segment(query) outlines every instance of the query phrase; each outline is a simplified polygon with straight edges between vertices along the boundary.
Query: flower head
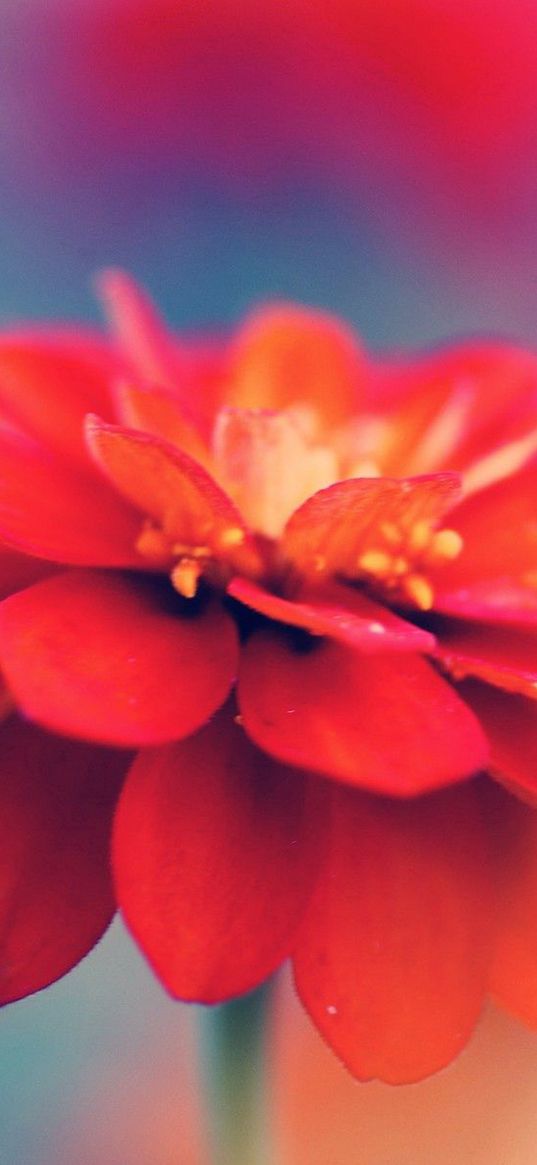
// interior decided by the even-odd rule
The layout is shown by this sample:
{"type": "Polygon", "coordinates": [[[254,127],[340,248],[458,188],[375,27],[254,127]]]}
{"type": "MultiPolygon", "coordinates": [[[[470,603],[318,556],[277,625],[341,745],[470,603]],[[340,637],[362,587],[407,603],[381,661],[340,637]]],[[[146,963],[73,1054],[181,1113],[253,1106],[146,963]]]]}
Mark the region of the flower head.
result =
{"type": "Polygon", "coordinates": [[[537,607],[536,427],[537,357],[510,347],[474,344],[406,363],[371,362],[349,329],[321,313],[280,305],[259,312],[226,344],[181,343],[166,332],[150,305],[125,277],[110,273],[103,285],[116,337],[111,344],[83,335],[6,335],[0,343],[1,547],[0,661],[4,682],[2,818],[5,890],[2,993],[5,1002],[44,986],[70,968],[98,940],[117,901],[135,938],[172,995],[215,1003],[249,990],[291,956],[298,993],[319,1030],[359,1079],[416,1080],[448,1062],[467,1041],[488,991],[528,1021],[537,1024],[537,938],[532,903],[537,881],[536,775],[537,607]],[[113,886],[108,875],[111,827],[113,886]]]}

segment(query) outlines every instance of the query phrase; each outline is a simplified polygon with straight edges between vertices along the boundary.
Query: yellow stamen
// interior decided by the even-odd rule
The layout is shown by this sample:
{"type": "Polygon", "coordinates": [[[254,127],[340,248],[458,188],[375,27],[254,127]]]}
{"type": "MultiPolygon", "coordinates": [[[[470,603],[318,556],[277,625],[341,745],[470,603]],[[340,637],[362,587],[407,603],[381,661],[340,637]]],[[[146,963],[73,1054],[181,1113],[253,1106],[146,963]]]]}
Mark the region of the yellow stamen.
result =
{"type": "Polygon", "coordinates": [[[171,550],[169,542],[162,530],[149,521],[146,521],[136,541],[135,547],[138,552],[155,564],[164,564],[171,558],[171,550]]]}
{"type": "Polygon", "coordinates": [[[410,534],[410,544],[413,550],[418,551],[425,549],[429,544],[431,537],[431,523],[426,520],[420,520],[413,525],[410,534]]]}
{"type": "Polygon", "coordinates": [[[437,532],[433,535],[430,547],[428,553],[431,558],[454,560],[460,553],[464,544],[463,539],[459,532],[453,529],[446,528],[437,532]]]}
{"type": "Polygon", "coordinates": [[[314,571],[318,573],[322,573],[326,569],[327,561],[325,556],[320,554],[315,554],[313,561],[313,567],[314,571]]]}
{"type": "Polygon", "coordinates": [[[173,554],[180,557],[192,558],[198,560],[209,559],[211,556],[211,551],[209,547],[203,545],[191,546],[180,543],[174,543],[172,547],[173,554]]]}
{"type": "Polygon", "coordinates": [[[231,548],[242,545],[244,543],[246,535],[244,530],[238,526],[234,527],[230,526],[225,529],[220,535],[219,540],[221,547],[226,548],[231,548]]]}
{"type": "Polygon", "coordinates": [[[197,592],[199,579],[202,573],[203,568],[199,560],[189,557],[182,557],[174,567],[171,573],[171,580],[174,587],[182,597],[189,599],[194,598],[197,592]]]}
{"type": "Polygon", "coordinates": [[[403,540],[403,534],[399,527],[393,522],[386,521],[380,524],[380,530],[387,542],[393,546],[400,546],[403,540]]]}
{"type": "Polygon", "coordinates": [[[398,556],[393,560],[392,567],[392,571],[395,576],[399,577],[407,573],[409,566],[408,560],[402,556],[398,556]]]}
{"type": "Polygon", "coordinates": [[[429,581],[422,574],[408,574],[401,582],[402,589],[408,598],[421,610],[429,610],[433,607],[434,594],[433,589],[429,581]]]}
{"type": "Polygon", "coordinates": [[[393,567],[393,559],[391,555],[381,550],[370,550],[363,553],[358,560],[358,567],[364,571],[380,577],[382,577],[390,574],[393,567]]]}

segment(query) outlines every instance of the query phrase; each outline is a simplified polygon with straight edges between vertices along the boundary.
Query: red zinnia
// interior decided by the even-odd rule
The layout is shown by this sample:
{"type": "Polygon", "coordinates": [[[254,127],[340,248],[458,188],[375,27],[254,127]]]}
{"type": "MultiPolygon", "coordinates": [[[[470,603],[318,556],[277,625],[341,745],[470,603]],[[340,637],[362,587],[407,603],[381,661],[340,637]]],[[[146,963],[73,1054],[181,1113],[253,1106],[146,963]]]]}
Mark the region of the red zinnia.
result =
{"type": "Polygon", "coordinates": [[[216,1002],[251,989],[291,955],[299,995],[320,1031],[357,1077],[412,1081],[446,1064],[467,1041],[488,990],[530,1024],[537,1024],[537,820],[533,807],[537,790],[537,670],[536,357],[506,346],[470,345],[413,363],[371,364],[348,329],[321,313],[280,305],[254,315],[230,344],[203,348],[174,341],[124,276],[111,275],[104,284],[118,339],[115,347],[85,336],[15,334],[0,341],[2,587],[0,661],[5,681],[4,704],[20,709],[3,723],[2,839],[3,872],[1,997],[12,1001],[53,981],[88,951],[105,928],[117,900],[134,935],[169,991],[183,999],[216,1002]],[[108,873],[108,836],[113,821],[114,895],[108,873]]]}

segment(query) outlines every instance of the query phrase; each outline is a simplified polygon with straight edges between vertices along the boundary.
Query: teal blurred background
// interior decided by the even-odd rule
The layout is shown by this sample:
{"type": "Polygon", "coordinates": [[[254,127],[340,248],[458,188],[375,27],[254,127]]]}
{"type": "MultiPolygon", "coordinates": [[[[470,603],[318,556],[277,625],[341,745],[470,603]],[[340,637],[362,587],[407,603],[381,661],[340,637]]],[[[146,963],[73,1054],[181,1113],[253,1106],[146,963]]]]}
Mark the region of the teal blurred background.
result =
{"type": "MultiPolygon", "coordinates": [[[[456,334],[503,334],[528,343],[536,342],[537,145],[537,7],[522,0],[477,0],[472,6],[396,0],[383,4],[335,0],[328,15],[321,3],[215,0],[206,4],[173,2],[3,0],[0,7],[0,315],[5,326],[24,318],[99,320],[90,281],[103,266],[124,266],[149,287],[172,324],[189,329],[231,325],[255,300],[284,296],[331,309],[352,321],[372,348],[431,344],[456,334]]],[[[0,1160],[8,1165],[198,1165],[200,1149],[195,1136],[196,1085],[190,1009],[170,1003],[117,922],[91,957],[51,990],[4,1010],[1,1021],[0,1160]]]]}

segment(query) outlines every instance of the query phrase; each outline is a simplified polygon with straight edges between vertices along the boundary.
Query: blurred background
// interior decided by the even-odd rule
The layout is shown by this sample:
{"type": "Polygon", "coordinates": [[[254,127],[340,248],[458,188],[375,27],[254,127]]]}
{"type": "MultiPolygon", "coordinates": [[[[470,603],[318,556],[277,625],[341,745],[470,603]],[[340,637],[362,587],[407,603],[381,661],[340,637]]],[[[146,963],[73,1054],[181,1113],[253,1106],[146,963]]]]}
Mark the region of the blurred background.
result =
{"type": "MultiPolygon", "coordinates": [[[[373,349],[428,345],[454,335],[501,334],[528,343],[537,342],[536,291],[537,251],[537,8],[535,0],[262,0],[0,0],[0,317],[4,325],[27,318],[98,320],[91,275],[104,266],[122,265],[146,284],[176,327],[230,326],[254,300],[284,296],[328,308],[350,319],[373,349]]],[[[205,1153],[199,1136],[197,1070],[190,1010],[169,1002],[116,923],[101,945],[72,975],[46,993],[4,1011],[0,1044],[0,1161],[9,1165],[201,1165],[205,1153]]],[[[398,1100],[402,1140],[371,1145],[363,1165],[405,1165],[418,1160],[407,1102],[398,1100]]],[[[455,1146],[446,1161],[492,1162],[490,1144],[481,1158],[477,1141],[467,1158],[455,1146]]],[[[301,1164],[295,1135],[289,1133],[281,1151],[287,1165],[301,1164]]],[[[441,1161],[432,1130],[422,1161],[441,1161]]],[[[532,1038],[521,1061],[537,1072],[532,1038]]],[[[357,1160],[345,1146],[329,1165],[357,1160]]],[[[504,1162],[523,1162],[512,1140],[504,1162]]],[[[353,1135],[365,1136],[362,1116],[356,1116],[353,1135]]]]}

